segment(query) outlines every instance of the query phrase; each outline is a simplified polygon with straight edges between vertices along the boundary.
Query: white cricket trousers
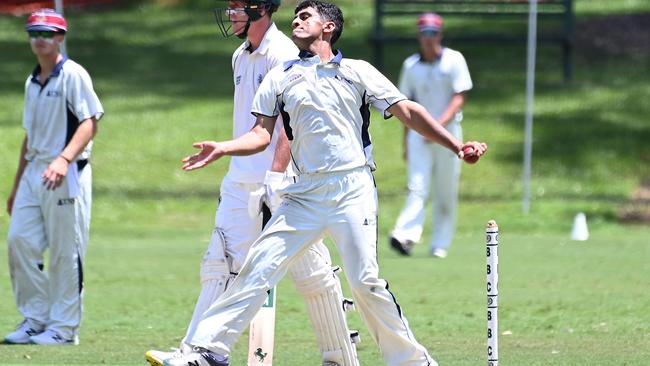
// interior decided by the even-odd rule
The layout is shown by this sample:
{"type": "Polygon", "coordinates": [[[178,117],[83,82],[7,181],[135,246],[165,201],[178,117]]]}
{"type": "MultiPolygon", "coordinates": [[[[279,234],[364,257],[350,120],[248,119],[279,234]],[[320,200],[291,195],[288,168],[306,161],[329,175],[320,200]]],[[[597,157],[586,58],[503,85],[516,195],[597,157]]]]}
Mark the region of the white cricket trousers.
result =
{"type": "MultiPolygon", "coordinates": [[[[408,241],[419,242],[422,235],[425,216],[425,209],[430,192],[432,194],[432,235],[430,245],[431,249],[447,249],[451,244],[455,233],[461,161],[454,153],[441,145],[431,142],[412,130],[408,130],[407,139],[408,163],[408,195],[405,206],[398,217],[392,236],[402,242],[408,241]]],[[[462,129],[459,122],[453,122],[447,125],[447,130],[458,140],[462,141],[462,129]]]]}
{"type": "Polygon", "coordinates": [[[363,167],[348,171],[296,176],[296,181],[280,192],[283,202],[251,249],[239,274],[226,291],[205,313],[193,336],[188,343],[209,349],[219,354],[228,355],[236,341],[265,301],[267,291],[275,286],[286,273],[290,265],[312,244],[327,235],[331,237],[340,253],[344,264],[344,269],[358,309],[372,336],[378,344],[387,365],[437,365],[431,358],[424,347],[416,341],[400,308],[384,280],[379,278],[376,241],[377,237],[377,197],[373,178],[368,167],[363,167]]]}
{"type": "MultiPolygon", "coordinates": [[[[64,178],[62,185],[54,190],[47,190],[42,181],[42,174],[50,163],[39,161],[35,161],[28,164],[22,176],[14,202],[8,236],[9,266],[16,304],[20,313],[27,319],[56,331],[64,338],[71,339],[77,334],[82,315],[83,277],[83,265],[89,234],[92,172],[88,163],[78,175],[79,190],[77,197],[70,197],[68,177],[64,178]],[[44,269],[44,252],[49,249],[48,269],[44,269]]],[[[77,169],[76,163],[71,163],[69,169],[77,169]]]]}

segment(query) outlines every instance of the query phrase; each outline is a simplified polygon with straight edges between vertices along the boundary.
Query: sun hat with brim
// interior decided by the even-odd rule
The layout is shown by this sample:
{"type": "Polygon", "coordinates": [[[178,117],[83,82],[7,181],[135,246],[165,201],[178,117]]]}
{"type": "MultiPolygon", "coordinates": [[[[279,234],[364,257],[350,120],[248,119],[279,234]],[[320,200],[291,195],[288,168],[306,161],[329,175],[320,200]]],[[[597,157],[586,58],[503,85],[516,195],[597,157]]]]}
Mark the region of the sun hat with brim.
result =
{"type": "Polygon", "coordinates": [[[26,31],[44,31],[59,32],[63,33],[67,32],[67,23],[63,16],[52,9],[42,9],[33,13],[28,17],[26,27],[25,26],[26,31]]]}

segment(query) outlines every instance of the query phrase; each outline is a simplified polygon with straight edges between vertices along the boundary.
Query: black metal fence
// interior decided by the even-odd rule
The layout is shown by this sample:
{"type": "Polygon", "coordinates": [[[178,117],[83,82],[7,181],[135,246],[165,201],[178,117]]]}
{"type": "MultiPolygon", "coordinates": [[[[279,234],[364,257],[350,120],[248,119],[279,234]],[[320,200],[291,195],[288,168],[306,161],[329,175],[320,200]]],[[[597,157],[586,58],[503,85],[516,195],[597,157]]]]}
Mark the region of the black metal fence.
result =
{"type": "MultiPolygon", "coordinates": [[[[450,34],[445,34],[445,39],[454,42],[491,42],[495,43],[512,42],[526,42],[529,0],[375,0],[375,13],[373,31],[371,38],[374,50],[374,63],[378,67],[383,69],[385,46],[391,43],[401,43],[415,40],[415,18],[423,12],[435,12],[444,17],[446,22],[450,20],[464,26],[459,27],[450,34]]],[[[538,41],[556,43],[561,46],[564,80],[569,81],[572,77],[572,57],[574,38],[574,21],[573,0],[538,0],[538,41]]]]}

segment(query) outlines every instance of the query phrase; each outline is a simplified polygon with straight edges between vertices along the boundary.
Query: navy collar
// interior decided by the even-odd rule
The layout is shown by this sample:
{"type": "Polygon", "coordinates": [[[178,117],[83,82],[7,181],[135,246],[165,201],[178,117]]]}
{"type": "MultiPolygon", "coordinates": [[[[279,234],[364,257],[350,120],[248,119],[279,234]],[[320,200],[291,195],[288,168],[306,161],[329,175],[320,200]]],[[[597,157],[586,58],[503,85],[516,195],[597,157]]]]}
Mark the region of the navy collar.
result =
{"type": "Polygon", "coordinates": [[[423,55],[421,51],[418,53],[419,57],[419,62],[423,63],[432,64],[433,64],[439,61],[442,57],[442,55],[445,51],[445,47],[442,47],[441,50],[441,54],[434,60],[430,62],[425,60],[423,55]]]}
{"type": "MultiPolygon", "coordinates": [[[[300,50],[299,55],[298,55],[301,60],[309,59],[314,57],[317,56],[313,53],[307,50],[300,50]]],[[[339,66],[343,57],[342,52],[339,50],[334,50],[335,57],[328,62],[331,63],[337,63],[339,66]]]]}
{"type": "MultiPolygon", "coordinates": [[[[318,56],[306,50],[301,50],[299,53],[299,58],[297,59],[287,61],[283,64],[285,73],[287,71],[297,63],[302,60],[309,60],[314,58],[318,56]]],[[[343,56],[341,50],[334,50],[335,57],[330,60],[327,64],[335,64],[338,66],[340,66],[343,56]]],[[[319,64],[321,59],[318,59],[319,64]]]]}
{"type": "MultiPolygon", "coordinates": [[[[59,76],[62,69],[63,65],[68,59],[69,58],[65,55],[64,55],[61,60],[55,66],[50,75],[48,79],[52,77],[57,77],[59,76]]],[[[41,67],[39,63],[35,68],[32,73],[31,81],[40,84],[38,80],[38,76],[41,71],[41,67]]]]}

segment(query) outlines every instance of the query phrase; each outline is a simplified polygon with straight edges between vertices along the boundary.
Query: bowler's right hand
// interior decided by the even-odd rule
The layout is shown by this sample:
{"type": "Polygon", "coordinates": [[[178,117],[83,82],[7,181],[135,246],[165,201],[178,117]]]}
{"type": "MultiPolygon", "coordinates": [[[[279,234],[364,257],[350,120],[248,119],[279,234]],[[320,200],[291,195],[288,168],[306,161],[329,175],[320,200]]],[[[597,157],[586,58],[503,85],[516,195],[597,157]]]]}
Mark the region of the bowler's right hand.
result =
{"type": "Polygon", "coordinates": [[[182,160],[183,163],[182,170],[189,171],[201,168],[218,159],[224,155],[219,143],[212,141],[205,141],[201,142],[193,143],[193,147],[201,150],[200,152],[186,157],[182,160]]]}

